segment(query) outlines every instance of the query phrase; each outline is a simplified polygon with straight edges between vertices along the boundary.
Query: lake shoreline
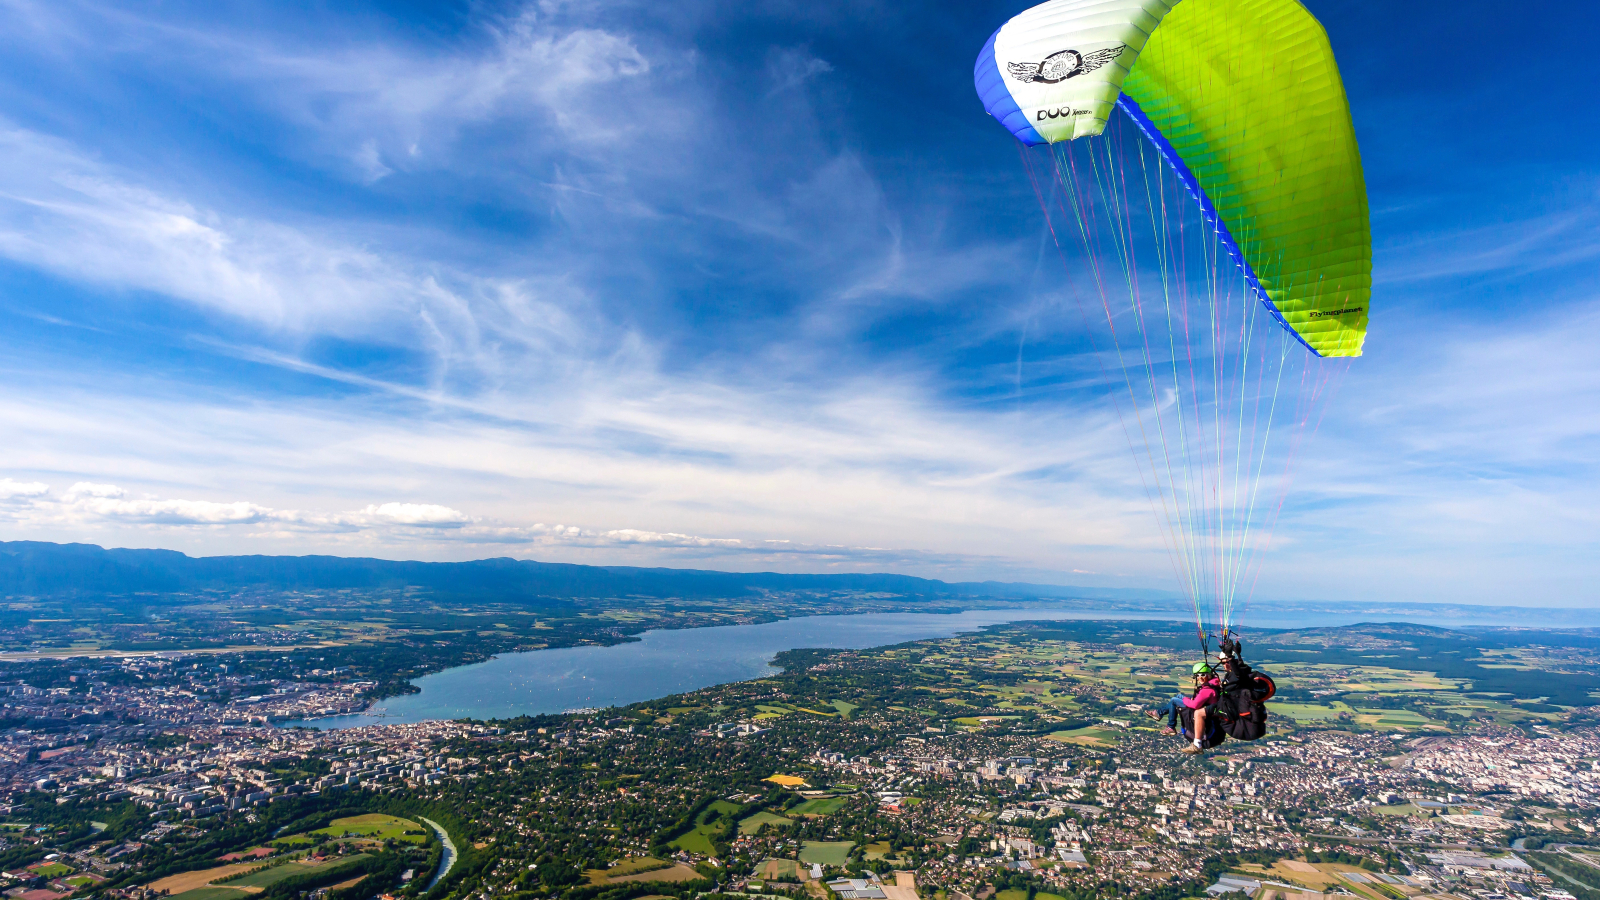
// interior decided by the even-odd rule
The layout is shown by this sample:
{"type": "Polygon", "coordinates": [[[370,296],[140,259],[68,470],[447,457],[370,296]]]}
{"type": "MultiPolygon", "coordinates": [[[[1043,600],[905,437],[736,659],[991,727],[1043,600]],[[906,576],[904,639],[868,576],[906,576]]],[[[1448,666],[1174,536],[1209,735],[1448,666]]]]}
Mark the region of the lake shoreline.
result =
{"type": "MultiPolygon", "coordinates": [[[[416,680],[417,692],[375,701],[360,713],[278,722],[277,727],[337,730],[374,725],[462,719],[486,720],[565,713],[571,710],[619,707],[722,684],[778,674],[771,662],[778,652],[807,648],[858,649],[940,638],[1011,622],[1072,620],[1182,622],[1186,617],[1170,613],[1055,606],[979,608],[960,611],[804,616],[754,624],[647,630],[615,644],[552,648],[511,653],[425,675],[416,680]]],[[[1267,615],[1253,616],[1255,627],[1274,630],[1313,627],[1336,627],[1382,621],[1469,627],[1475,620],[1440,622],[1437,617],[1348,614],[1296,615],[1283,619],[1267,615]]]]}

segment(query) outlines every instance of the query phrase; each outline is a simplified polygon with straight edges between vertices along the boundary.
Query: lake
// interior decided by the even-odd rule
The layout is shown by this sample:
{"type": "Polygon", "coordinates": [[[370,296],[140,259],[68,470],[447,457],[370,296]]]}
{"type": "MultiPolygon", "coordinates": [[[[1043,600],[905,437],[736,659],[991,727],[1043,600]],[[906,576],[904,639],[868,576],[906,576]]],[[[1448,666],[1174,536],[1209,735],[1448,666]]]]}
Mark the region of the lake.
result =
{"type": "MultiPolygon", "coordinates": [[[[386,699],[361,714],[280,723],[327,729],[460,718],[491,719],[625,705],[730,682],[763,677],[780,671],[769,664],[779,651],[811,647],[857,649],[950,636],[999,623],[1030,620],[1115,619],[1176,620],[1171,613],[1145,615],[1118,611],[1053,608],[972,610],[954,614],[892,613],[806,617],[759,624],[643,632],[639,641],[605,647],[585,646],[507,654],[482,663],[449,669],[416,679],[420,693],[386,699]]],[[[1300,615],[1280,623],[1260,614],[1252,616],[1252,624],[1261,627],[1333,626],[1396,617],[1364,615],[1300,615]]]]}

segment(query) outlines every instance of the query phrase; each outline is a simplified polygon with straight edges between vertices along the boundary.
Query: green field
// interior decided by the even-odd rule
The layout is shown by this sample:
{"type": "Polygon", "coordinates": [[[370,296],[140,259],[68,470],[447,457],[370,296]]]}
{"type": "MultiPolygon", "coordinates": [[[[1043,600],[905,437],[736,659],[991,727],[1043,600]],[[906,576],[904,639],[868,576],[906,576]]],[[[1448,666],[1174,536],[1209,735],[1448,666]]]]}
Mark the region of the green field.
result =
{"type": "Polygon", "coordinates": [[[1051,733],[1048,737],[1052,740],[1088,746],[1115,746],[1120,739],[1120,731],[1116,729],[1097,726],[1086,727],[1051,733]]]}
{"type": "Polygon", "coordinates": [[[1415,712],[1403,710],[1364,709],[1358,708],[1356,717],[1359,724],[1383,730],[1397,729],[1404,730],[1413,730],[1434,724],[1431,720],[1415,712]]]}
{"type": "Polygon", "coordinates": [[[738,806],[728,801],[718,800],[712,803],[698,816],[696,828],[671,842],[670,846],[689,852],[708,856],[715,855],[713,838],[721,833],[724,826],[720,821],[712,822],[712,820],[739,810],[738,806]]]}
{"type": "Polygon", "coordinates": [[[326,839],[336,839],[344,837],[364,837],[380,840],[391,839],[423,845],[427,842],[427,831],[420,824],[393,816],[378,814],[368,814],[359,816],[337,819],[325,828],[312,832],[314,836],[326,839]]]}
{"type": "Polygon", "coordinates": [[[1407,804],[1387,806],[1374,806],[1371,811],[1380,815],[1401,816],[1417,815],[1423,812],[1420,807],[1408,803],[1407,804]]]}
{"type": "Polygon", "coordinates": [[[800,861],[807,864],[817,864],[842,867],[848,863],[850,851],[855,844],[850,841],[832,842],[804,841],[799,854],[800,861]]]}
{"type": "Polygon", "coordinates": [[[739,824],[739,830],[741,834],[754,834],[764,824],[770,825],[775,828],[790,825],[794,820],[763,810],[756,813],[742,820],[739,824]]]}
{"type": "Polygon", "coordinates": [[[1342,712],[1352,711],[1346,704],[1337,701],[1331,706],[1309,704],[1274,702],[1268,704],[1268,712],[1288,717],[1298,722],[1318,721],[1335,718],[1342,712]]]}
{"type": "Polygon", "coordinates": [[[999,724],[1016,719],[1016,716],[966,716],[953,719],[955,724],[976,728],[999,724]]]}
{"type": "Polygon", "coordinates": [[[76,870],[57,862],[53,862],[46,865],[35,867],[30,870],[40,876],[46,878],[56,878],[65,875],[70,874],[76,870]]]}
{"type": "Polygon", "coordinates": [[[614,866],[604,869],[592,869],[584,871],[590,883],[595,885],[606,884],[610,878],[619,878],[639,873],[671,868],[673,863],[647,856],[628,858],[620,861],[614,866]]]}
{"type": "Polygon", "coordinates": [[[169,900],[241,900],[251,895],[247,892],[223,887],[208,886],[183,892],[172,896],[169,900]]]}
{"type": "Polygon", "coordinates": [[[847,802],[845,798],[835,797],[808,800],[787,811],[792,815],[815,815],[819,816],[831,814],[839,809],[847,802]]]}
{"type": "Polygon", "coordinates": [[[798,862],[790,859],[774,859],[768,858],[757,865],[755,875],[760,878],[785,882],[797,882],[802,880],[801,873],[801,868],[798,862]]]}
{"type": "Polygon", "coordinates": [[[858,705],[852,704],[842,700],[835,699],[830,701],[830,705],[834,707],[844,718],[849,718],[851,713],[860,707],[858,705]]]}
{"type": "Polygon", "coordinates": [[[257,888],[266,888],[288,879],[313,873],[329,873],[345,867],[361,859],[367,858],[365,854],[356,854],[344,857],[331,859],[321,864],[308,864],[296,861],[290,861],[226,882],[223,886],[230,889],[257,888]]]}
{"type": "MultiPolygon", "coordinates": [[[[1027,900],[1027,891],[1011,889],[1009,890],[1001,891],[994,896],[993,900],[1027,900]]],[[[1035,894],[1036,900],[1065,900],[1065,898],[1055,894],[1044,892],[1039,892],[1035,894]]]]}

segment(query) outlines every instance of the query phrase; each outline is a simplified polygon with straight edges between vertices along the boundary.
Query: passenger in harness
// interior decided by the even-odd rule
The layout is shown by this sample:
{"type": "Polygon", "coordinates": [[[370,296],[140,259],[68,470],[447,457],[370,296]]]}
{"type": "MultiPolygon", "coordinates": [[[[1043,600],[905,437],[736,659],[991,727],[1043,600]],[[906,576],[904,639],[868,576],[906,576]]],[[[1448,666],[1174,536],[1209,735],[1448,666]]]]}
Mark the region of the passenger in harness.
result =
{"type": "Polygon", "coordinates": [[[1187,727],[1190,716],[1181,715],[1185,710],[1192,711],[1193,728],[1188,730],[1193,742],[1184,746],[1182,753],[1197,754],[1221,741],[1212,741],[1207,726],[1208,714],[1219,700],[1220,682],[1211,666],[1205,662],[1197,662],[1192,668],[1194,691],[1192,698],[1176,695],[1156,708],[1144,711],[1147,717],[1158,721],[1164,714],[1167,718],[1167,725],[1163,730],[1162,734],[1177,734],[1180,716],[1187,727]]]}

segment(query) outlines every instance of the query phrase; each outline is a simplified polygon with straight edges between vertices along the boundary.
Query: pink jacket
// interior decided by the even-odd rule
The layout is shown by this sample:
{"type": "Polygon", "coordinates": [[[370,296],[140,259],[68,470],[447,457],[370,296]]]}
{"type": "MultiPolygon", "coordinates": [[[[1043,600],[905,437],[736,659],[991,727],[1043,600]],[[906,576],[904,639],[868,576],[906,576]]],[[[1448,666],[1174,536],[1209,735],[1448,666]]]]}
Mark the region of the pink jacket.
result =
{"type": "Polygon", "coordinates": [[[1197,709],[1215,704],[1218,698],[1218,690],[1221,682],[1216,678],[1212,678],[1204,682],[1193,698],[1186,698],[1182,701],[1188,709],[1197,709]]]}

